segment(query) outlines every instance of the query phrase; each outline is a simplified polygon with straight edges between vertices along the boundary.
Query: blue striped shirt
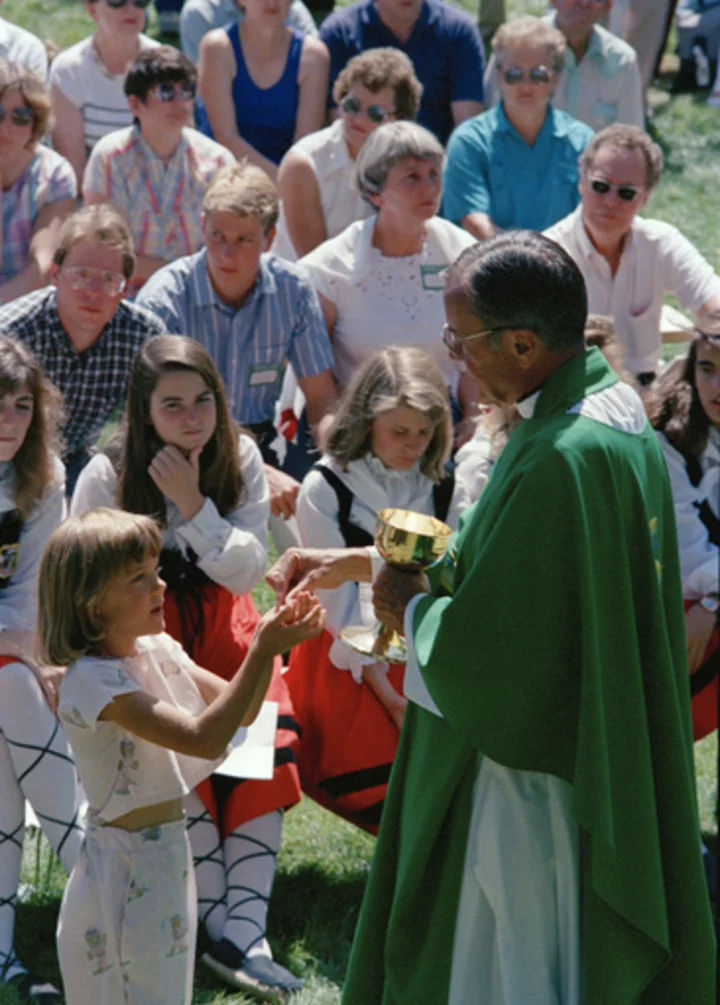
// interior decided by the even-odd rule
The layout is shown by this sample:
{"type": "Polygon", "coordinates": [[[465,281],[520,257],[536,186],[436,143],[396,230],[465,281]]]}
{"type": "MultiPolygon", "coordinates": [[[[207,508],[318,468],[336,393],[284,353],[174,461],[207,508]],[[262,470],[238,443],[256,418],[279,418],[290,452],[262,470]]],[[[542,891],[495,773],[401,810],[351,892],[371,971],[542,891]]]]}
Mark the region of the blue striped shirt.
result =
{"type": "Polygon", "coordinates": [[[317,294],[297,268],[271,254],[262,254],[257,280],[247,300],[238,310],[223,302],[213,288],[207,270],[205,249],[199,253],[181,258],[157,271],[141,289],[136,302],[162,319],[170,332],[189,335],[198,340],[211,354],[225,383],[232,414],[236,421],[248,425],[272,419],[287,362],[291,363],[298,378],[314,376],[333,367],[332,351],[317,294]]]}

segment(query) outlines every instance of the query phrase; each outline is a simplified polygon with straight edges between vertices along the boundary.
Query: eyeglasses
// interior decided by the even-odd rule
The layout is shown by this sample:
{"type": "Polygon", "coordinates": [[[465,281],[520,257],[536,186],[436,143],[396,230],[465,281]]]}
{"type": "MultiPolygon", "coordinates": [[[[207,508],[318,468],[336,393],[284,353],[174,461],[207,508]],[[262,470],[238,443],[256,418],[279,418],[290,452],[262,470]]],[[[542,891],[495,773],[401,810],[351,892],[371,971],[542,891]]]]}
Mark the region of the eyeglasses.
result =
{"type": "Polygon", "coordinates": [[[196,94],[196,85],[189,81],[172,82],[170,81],[161,81],[150,89],[149,93],[161,102],[168,103],[175,100],[186,101],[194,101],[196,94]]]}
{"type": "Polygon", "coordinates": [[[19,106],[9,111],[0,104],[0,124],[9,116],[13,125],[20,127],[25,127],[30,125],[34,122],[35,114],[32,108],[25,106],[19,106]]]}
{"type": "Polygon", "coordinates": [[[119,273],[113,271],[90,267],[78,266],[71,266],[61,269],[61,274],[65,276],[73,290],[82,290],[97,287],[105,294],[115,296],[124,292],[127,287],[127,279],[119,273]]]}
{"type": "Polygon", "coordinates": [[[364,112],[369,120],[375,124],[381,124],[396,113],[387,110],[380,105],[375,104],[364,107],[358,99],[352,97],[348,97],[343,100],[340,106],[342,113],[349,115],[355,115],[364,112]]]}
{"type": "Polygon", "coordinates": [[[137,8],[143,9],[149,7],[150,0],[105,0],[107,6],[113,9],[119,9],[126,5],[129,1],[137,8]]]}
{"type": "Polygon", "coordinates": [[[483,337],[491,335],[497,332],[507,330],[503,327],[496,327],[459,337],[449,324],[442,325],[442,340],[451,357],[461,360],[464,356],[464,347],[467,342],[483,337]]]}
{"type": "Polygon", "coordinates": [[[531,68],[526,72],[520,67],[514,65],[500,71],[506,83],[510,85],[515,85],[522,82],[527,78],[532,84],[548,84],[555,72],[544,65],[538,65],[531,68]]]}
{"type": "Polygon", "coordinates": [[[590,179],[590,187],[593,192],[601,196],[606,196],[610,191],[615,191],[621,200],[630,203],[634,201],[638,195],[642,194],[645,190],[644,188],[638,188],[628,185],[616,185],[599,178],[590,179]]]}

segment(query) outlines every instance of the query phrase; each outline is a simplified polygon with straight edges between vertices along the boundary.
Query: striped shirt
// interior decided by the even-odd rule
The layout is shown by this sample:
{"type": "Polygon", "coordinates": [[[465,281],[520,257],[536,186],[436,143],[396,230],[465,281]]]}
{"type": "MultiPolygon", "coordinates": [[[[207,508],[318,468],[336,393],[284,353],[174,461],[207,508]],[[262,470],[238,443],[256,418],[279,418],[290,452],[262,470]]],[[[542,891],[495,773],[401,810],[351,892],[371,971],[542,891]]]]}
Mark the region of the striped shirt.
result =
{"type": "Polygon", "coordinates": [[[332,351],[317,295],[296,267],[270,254],[262,254],[257,280],[246,302],[237,310],[222,301],[211,285],[206,263],[206,250],[201,251],[162,268],[151,277],[140,292],[137,303],[156,314],[171,332],[192,335],[210,352],[225,383],[232,414],[236,421],[246,425],[272,420],[287,362],[291,363],[298,378],[313,376],[333,367],[332,351]]]}
{"type": "Polygon", "coordinates": [[[65,448],[64,455],[69,456],[85,448],[98,435],[117,407],[124,401],[132,362],[137,351],[148,337],[165,333],[164,325],[148,312],[126,301],[121,301],[115,314],[95,341],[81,353],[77,352],[59,317],[57,309],[57,290],[53,287],[46,287],[9,302],[0,309],[0,332],[22,342],[34,355],[51,381],[63,396],[66,421],[63,431],[65,448]]]}
{"type": "Polygon", "coordinates": [[[119,209],[129,222],[136,253],[171,261],[199,250],[204,244],[201,228],[201,209],[203,196],[208,183],[218,167],[235,162],[235,158],[226,148],[191,128],[185,128],[178,146],[166,164],[149,146],[136,125],[112,133],[99,140],[86,167],[83,184],[83,196],[91,192],[101,196],[119,209]]]}
{"type": "Polygon", "coordinates": [[[43,208],[57,202],[76,199],[77,187],[74,170],[66,159],[53,150],[41,145],[27,167],[11,186],[2,192],[2,262],[0,268],[0,278],[4,282],[18,274],[27,264],[29,251],[37,218],[43,208]]]}
{"type": "MultiPolygon", "coordinates": [[[[83,114],[85,144],[88,151],[92,149],[97,140],[111,132],[132,125],[133,119],[124,90],[125,71],[118,74],[111,74],[100,59],[94,47],[94,36],[90,36],[59,54],[51,65],[48,82],[49,87],[55,86],[83,114]]],[[[158,46],[158,42],[142,34],[138,37],[140,50],[158,46]]]]}

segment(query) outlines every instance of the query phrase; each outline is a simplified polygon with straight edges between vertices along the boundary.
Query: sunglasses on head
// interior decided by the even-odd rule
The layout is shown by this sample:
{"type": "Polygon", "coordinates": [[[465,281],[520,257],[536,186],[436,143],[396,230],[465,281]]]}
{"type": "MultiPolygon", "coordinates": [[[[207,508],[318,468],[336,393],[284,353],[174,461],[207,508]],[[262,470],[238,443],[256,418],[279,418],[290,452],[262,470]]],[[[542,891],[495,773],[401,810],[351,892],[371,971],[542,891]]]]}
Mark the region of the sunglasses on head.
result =
{"type": "Polygon", "coordinates": [[[105,0],[107,6],[113,9],[119,9],[126,5],[129,1],[137,8],[143,9],[148,7],[150,3],[150,0],[105,0]]]}
{"type": "Polygon", "coordinates": [[[161,102],[171,102],[176,99],[183,101],[190,101],[194,100],[196,93],[196,86],[193,82],[185,81],[173,82],[171,81],[161,81],[148,91],[161,102]]]}
{"type": "Polygon", "coordinates": [[[629,203],[634,201],[644,190],[643,188],[638,188],[628,185],[616,185],[599,178],[590,179],[590,187],[593,192],[601,196],[605,196],[611,191],[615,191],[621,200],[629,203]]]}
{"type": "Polygon", "coordinates": [[[375,104],[364,107],[358,99],[351,97],[347,97],[342,102],[340,106],[341,110],[344,114],[353,115],[358,114],[363,111],[371,122],[375,124],[381,124],[393,114],[381,106],[375,104]]]}
{"type": "Polygon", "coordinates": [[[531,68],[527,73],[519,66],[512,66],[501,70],[503,78],[507,84],[513,85],[521,83],[526,77],[531,83],[538,84],[545,84],[549,83],[553,75],[553,71],[544,65],[538,65],[531,68]]]}
{"type": "Polygon", "coordinates": [[[31,107],[25,106],[19,106],[9,111],[0,105],[0,123],[4,121],[8,115],[13,125],[20,127],[31,125],[34,120],[34,113],[31,107]]]}

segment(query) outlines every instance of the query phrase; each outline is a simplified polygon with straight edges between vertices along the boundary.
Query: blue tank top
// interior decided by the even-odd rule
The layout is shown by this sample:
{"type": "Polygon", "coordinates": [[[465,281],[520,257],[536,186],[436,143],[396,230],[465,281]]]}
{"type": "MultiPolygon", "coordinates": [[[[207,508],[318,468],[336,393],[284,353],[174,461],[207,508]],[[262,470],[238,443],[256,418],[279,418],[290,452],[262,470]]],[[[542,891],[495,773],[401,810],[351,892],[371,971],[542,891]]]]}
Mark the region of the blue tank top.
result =
{"type": "MultiPolygon", "coordinates": [[[[232,88],[238,134],[268,159],[277,164],[293,143],[299,98],[298,74],[304,36],[293,30],[285,67],[282,76],[276,84],[267,89],[258,88],[248,73],[240,43],[238,22],[225,29],[232,45],[237,69],[232,88]]],[[[215,138],[204,106],[199,102],[198,113],[198,123],[200,130],[211,138],[215,138]]]]}

